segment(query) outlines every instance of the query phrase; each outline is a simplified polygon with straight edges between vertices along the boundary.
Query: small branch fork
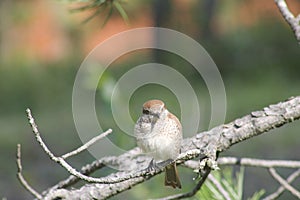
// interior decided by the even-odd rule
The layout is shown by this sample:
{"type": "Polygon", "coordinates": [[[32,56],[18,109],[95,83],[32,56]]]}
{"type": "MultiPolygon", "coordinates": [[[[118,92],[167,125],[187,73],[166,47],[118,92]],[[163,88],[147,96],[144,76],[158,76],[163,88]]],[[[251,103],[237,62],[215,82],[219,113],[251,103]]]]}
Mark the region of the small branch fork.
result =
{"type": "Polygon", "coordinates": [[[291,192],[291,194],[292,194],[299,199],[300,199],[300,192],[289,184],[286,180],[285,180],[278,174],[274,168],[269,168],[269,171],[273,178],[274,178],[287,190],[291,192]]]}
{"type": "MultiPolygon", "coordinates": [[[[272,200],[277,198],[283,193],[286,188],[287,187],[285,187],[281,185],[275,192],[269,195],[262,200],[272,200]]],[[[300,176],[300,169],[298,169],[289,176],[286,181],[288,184],[292,183],[296,178],[300,176]]]]}
{"type": "MultiPolygon", "coordinates": [[[[200,133],[193,137],[184,139],[181,148],[182,152],[177,159],[173,161],[192,169],[196,169],[200,172],[201,177],[194,189],[190,192],[167,197],[162,199],[178,199],[190,197],[196,194],[201,188],[212,169],[218,169],[218,165],[245,165],[272,168],[277,167],[300,168],[300,162],[296,161],[273,161],[244,158],[241,159],[228,157],[229,158],[220,158],[216,162],[217,154],[226,150],[235,144],[273,129],[300,118],[300,97],[292,97],[286,101],[269,106],[260,111],[256,111],[252,113],[225,125],[221,125],[212,129],[212,130],[200,133]],[[191,160],[200,156],[204,154],[204,158],[196,161],[191,160]]],[[[22,175],[20,146],[18,144],[17,154],[18,176],[23,186],[38,199],[54,199],[60,197],[81,198],[92,199],[90,198],[103,199],[113,196],[155,176],[163,171],[163,167],[149,172],[148,170],[140,170],[147,166],[149,159],[143,155],[139,155],[139,149],[135,148],[119,156],[108,156],[82,167],[81,171],[78,171],[65,161],[68,158],[78,154],[99,140],[105,137],[113,131],[110,129],[95,137],[80,147],[72,151],[61,156],[55,156],[49,149],[41,137],[40,133],[30,110],[26,109],[27,116],[37,141],[48,156],[54,161],[61,165],[71,174],[69,178],[60,182],[56,185],[39,194],[26,182],[22,175]],[[91,172],[113,163],[120,170],[105,177],[97,178],[88,176],[91,172]],[[83,180],[94,184],[87,184],[78,189],[62,189],[75,184],[78,180],[83,180]],[[135,168],[131,167],[136,164],[135,168]]],[[[281,187],[273,194],[265,200],[268,200],[275,196],[278,196],[285,190],[291,191],[296,197],[299,193],[295,188],[289,187],[290,183],[298,177],[300,172],[292,174],[287,180],[283,180],[274,175],[274,171],[269,171],[275,179],[281,183],[281,187]]],[[[223,192],[224,198],[229,197],[223,192]]]]}
{"type": "Polygon", "coordinates": [[[65,154],[61,156],[62,159],[66,159],[72,156],[76,155],[85,150],[93,144],[102,139],[111,133],[112,133],[112,129],[108,129],[107,131],[93,138],[87,142],[83,145],[76,149],[71,152],[65,154]]]}
{"type": "Polygon", "coordinates": [[[30,109],[26,109],[27,116],[30,124],[35,135],[36,139],[45,152],[51,159],[59,164],[63,167],[72,175],[77,177],[82,180],[89,182],[100,183],[111,183],[120,182],[118,181],[109,181],[106,179],[97,178],[89,177],[79,172],[65,161],[65,159],[69,157],[77,154],[88,148],[90,146],[99,140],[105,137],[113,131],[110,129],[100,135],[93,138],[82,146],[75,150],[69,153],[63,155],[59,157],[55,156],[48,148],[47,146],[42,139],[37,126],[33,117],[30,109]]]}
{"type": "MultiPolygon", "coordinates": [[[[62,166],[71,174],[79,178],[80,179],[90,182],[92,182],[94,178],[86,176],[77,171],[68,164],[65,160],[66,159],[72,156],[76,155],[85,150],[93,144],[102,139],[111,133],[112,133],[112,129],[109,129],[103,133],[93,138],[87,142],[85,144],[74,150],[61,156],[62,157],[57,157],[49,150],[47,146],[43,141],[40,135],[38,128],[32,115],[30,109],[26,109],[27,116],[30,124],[35,135],[36,139],[47,155],[54,161],[58,163],[62,166]]],[[[19,180],[26,190],[27,190],[34,196],[38,199],[42,199],[42,196],[37,192],[29,185],[25,179],[22,174],[21,155],[21,146],[19,143],[17,146],[17,165],[18,171],[17,176],[19,180]]]]}
{"type": "Polygon", "coordinates": [[[287,22],[289,24],[293,31],[295,36],[298,41],[299,45],[300,43],[300,13],[296,18],[289,9],[287,4],[286,4],[285,0],[275,0],[275,2],[282,15],[287,22]]]}

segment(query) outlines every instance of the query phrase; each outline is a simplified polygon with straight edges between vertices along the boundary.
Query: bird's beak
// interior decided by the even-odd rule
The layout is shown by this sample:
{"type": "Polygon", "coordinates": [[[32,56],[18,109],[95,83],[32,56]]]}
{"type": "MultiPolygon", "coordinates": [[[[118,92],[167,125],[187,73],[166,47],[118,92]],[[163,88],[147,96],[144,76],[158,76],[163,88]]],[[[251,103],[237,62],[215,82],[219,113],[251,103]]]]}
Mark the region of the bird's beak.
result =
{"type": "Polygon", "coordinates": [[[152,123],[156,123],[159,118],[159,116],[158,115],[154,115],[152,119],[152,123]]]}

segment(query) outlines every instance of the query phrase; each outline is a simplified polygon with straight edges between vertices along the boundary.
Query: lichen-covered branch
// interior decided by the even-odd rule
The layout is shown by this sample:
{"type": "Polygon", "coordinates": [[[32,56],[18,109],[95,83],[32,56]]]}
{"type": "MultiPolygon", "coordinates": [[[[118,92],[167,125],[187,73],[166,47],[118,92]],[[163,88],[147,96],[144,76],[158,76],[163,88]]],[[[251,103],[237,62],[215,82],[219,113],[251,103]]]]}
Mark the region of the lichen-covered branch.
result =
{"type": "MultiPolygon", "coordinates": [[[[218,126],[208,131],[202,132],[191,138],[186,138],[182,143],[182,152],[181,157],[176,161],[180,164],[187,160],[192,159],[200,155],[204,155],[211,162],[215,161],[218,153],[225,151],[233,145],[266,132],[274,128],[279,127],[300,118],[300,97],[293,97],[281,103],[268,106],[261,110],[253,112],[228,124],[218,126]]],[[[72,182],[78,181],[78,178],[71,176],[66,180],[62,182],[43,193],[45,199],[54,199],[58,197],[65,198],[67,197],[75,199],[80,197],[82,199],[104,199],[115,195],[131,188],[135,185],[145,181],[158,174],[162,171],[156,171],[150,174],[145,174],[140,171],[148,166],[150,159],[147,157],[139,155],[139,150],[135,148],[119,156],[103,158],[93,163],[82,168],[81,173],[87,175],[92,171],[96,170],[97,166],[103,166],[107,162],[114,163],[114,167],[117,167],[120,171],[110,174],[102,179],[112,179],[122,181],[115,183],[100,184],[98,183],[86,184],[80,188],[76,189],[63,189],[67,186],[70,186],[72,182]],[[131,174],[140,175],[129,177],[131,174]]],[[[34,126],[32,130],[36,130],[34,126]]]]}

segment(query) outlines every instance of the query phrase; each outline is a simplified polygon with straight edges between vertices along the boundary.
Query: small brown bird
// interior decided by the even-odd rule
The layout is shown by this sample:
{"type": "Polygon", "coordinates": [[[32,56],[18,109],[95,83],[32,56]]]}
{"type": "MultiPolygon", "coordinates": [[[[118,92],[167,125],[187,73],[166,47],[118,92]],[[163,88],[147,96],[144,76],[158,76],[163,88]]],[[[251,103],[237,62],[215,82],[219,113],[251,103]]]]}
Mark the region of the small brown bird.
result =
{"type": "MultiPolygon", "coordinates": [[[[177,158],[180,152],[181,143],[182,139],[182,127],[180,122],[175,115],[171,113],[165,108],[165,104],[159,100],[150,100],[145,102],[143,106],[143,113],[135,124],[134,133],[137,141],[137,145],[141,148],[144,153],[147,153],[155,159],[155,161],[161,160],[164,161],[169,160],[173,160],[177,158]]],[[[176,166],[176,163],[166,166],[165,181],[165,185],[169,186],[181,188],[181,184],[179,178],[176,166]]]]}

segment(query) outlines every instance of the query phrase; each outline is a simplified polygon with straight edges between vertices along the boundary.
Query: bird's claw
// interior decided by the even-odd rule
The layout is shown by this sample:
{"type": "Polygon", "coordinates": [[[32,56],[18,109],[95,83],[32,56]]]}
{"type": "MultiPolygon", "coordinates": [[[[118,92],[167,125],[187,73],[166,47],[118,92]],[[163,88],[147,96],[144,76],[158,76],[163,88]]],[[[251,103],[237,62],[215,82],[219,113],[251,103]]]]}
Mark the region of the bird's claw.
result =
{"type": "Polygon", "coordinates": [[[150,163],[149,164],[149,165],[146,170],[147,170],[148,173],[152,173],[158,170],[160,170],[160,169],[159,165],[156,164],[153,158],[150,163]]]}

